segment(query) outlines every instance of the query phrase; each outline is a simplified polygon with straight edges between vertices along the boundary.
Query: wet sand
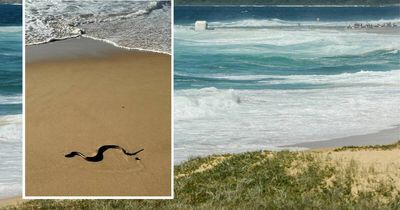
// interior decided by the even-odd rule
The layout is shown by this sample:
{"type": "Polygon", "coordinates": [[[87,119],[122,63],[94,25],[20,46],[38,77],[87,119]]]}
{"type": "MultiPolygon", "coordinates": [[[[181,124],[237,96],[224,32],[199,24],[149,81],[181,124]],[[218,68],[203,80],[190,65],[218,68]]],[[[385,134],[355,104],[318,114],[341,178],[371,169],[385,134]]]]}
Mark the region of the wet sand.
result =
{"type": "Polygon", "coordinates": [[[78,37],[80,38],[75,38],[52,42],[46,44],[36,45],[31,45],[26,47],[26,58],[25,56],[26,63],[30,63],[42,61],[49,61],[71,59],[77,59],[82,57],[93,58],[105,58],[108,56],[115,54],[122,54],[130,52],[121,48],[116,47],[111,44],[104,42],[82,37],[78,37]]]}
{"type": "Polygon", "coordinates": [[[376,145],[380,145],[391,144],[396,142],[400,140],[400,126],[396,126],[396,127],[380,131],[380,132],[363,135],[359,135],[333,139],[324,141],[317,141],[307,142],[290,145],[283,147],[303,147],[313,149],[330,148],[334,148],[346,146],[359,146],[376,145]]]}
{"type": "Polygon", "coordinates": [[[27,47],[26,84],[26,167],[25,184],[26,196],[171,196],[171,80],[170,55],[123,50],[102,42],[81,38],[27,47]],[[104,153],[104,159],[99,162],[88,162],[79,157],[65,158],[64,155],[72,151],[79,151],[89,156],[96,154],[98,148],[103,145],[118,145],[130,152],[145,149],[137,155],[141,160],[123,154],[120,150],[110,149],[104,153]]]}

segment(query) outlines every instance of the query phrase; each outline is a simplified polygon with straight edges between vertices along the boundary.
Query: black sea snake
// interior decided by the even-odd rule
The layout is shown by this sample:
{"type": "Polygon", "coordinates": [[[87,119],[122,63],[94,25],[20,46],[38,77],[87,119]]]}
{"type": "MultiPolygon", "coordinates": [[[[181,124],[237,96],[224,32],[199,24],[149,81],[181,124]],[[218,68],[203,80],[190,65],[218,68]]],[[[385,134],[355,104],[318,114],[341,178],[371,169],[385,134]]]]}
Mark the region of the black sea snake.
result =
{"type": "MultiPolygon", "coordinates": [[[[124,154],[130,156],[134,156],[138,154],[140,152],[144,150],[145,149],[141,149],[133,153],[130,153],[128,152],[123,148],[117,145],[104,145],[100,147],[99,148],[96,155],[91,157],[88,157],[83,154],[80,152],[74,151],[70,153],[65,155],[66,158],[71,158],[75,156],[79,156],[81,157],[87,161],[94,162],[98,162],[104,159],[103,153],[107,150],[110,149],[117,149],[122,150],[124,154]]],[[[141,160],[137,157],[134,159],[139,160],[141,160]]]]}

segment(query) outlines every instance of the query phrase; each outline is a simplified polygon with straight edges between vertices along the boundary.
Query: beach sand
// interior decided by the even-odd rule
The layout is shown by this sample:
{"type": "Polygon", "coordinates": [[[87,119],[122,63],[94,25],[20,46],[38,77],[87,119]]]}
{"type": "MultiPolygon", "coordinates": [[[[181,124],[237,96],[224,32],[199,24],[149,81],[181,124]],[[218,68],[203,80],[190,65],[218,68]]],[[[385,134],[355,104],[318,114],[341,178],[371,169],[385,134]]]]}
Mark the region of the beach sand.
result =
{"type": "Polygon", "coordinates": [[[366,190],[368,191],[382,183],[390,183],[393,191],[400,192],[400,147],[385,150],[379,149],[362,149],[338,151],[329,150],[320,152],[316,152],[310,151],[321,158],[320,161],[327,165],[331,164],[343,172],[343,174],[347,174],[346,168],[352,168],[355,184],[352,185],[352,193],[359,194],[360,190],[366,190]]]}
{"type": "Polygon", "coordinates": [[[26,52],[26,137],[25,196],[171,196],[171,82],[170,55],[144,52],[122,50],[105,43],[84,38],[67,40],[36,46],[28,46],[26,52]],[[105,159],[100,162],[88,162],[79,157],[65,158],[64,155],[72,151],[79,151],[87,155],[94,155],[101,145],[117,144],[130,152],[145,149],[137,155],[141,160],[124,155],[120,150],[108,150],[104,153],[105,159]]]}
{"type": "Polygon", "coordinates": [[[12,198],[8,198],[0,199],[0,208],[3,208],[9,206],[15,206],[22,203],[23,201],[21,197],[10,197],[12,198]]]}
{"type": "Polygon", "coordinates": [[[391,144],[400,140],[400,126],[395,126],[395,127],[377,132],[364,135],[358,135],[340,138],[333,139],[324,141],[313,141],[284,146],[285,147],[298,147],[314,149],[329,148],[334,148],[346,146],[357,146],[380,145],[391,144]]]}

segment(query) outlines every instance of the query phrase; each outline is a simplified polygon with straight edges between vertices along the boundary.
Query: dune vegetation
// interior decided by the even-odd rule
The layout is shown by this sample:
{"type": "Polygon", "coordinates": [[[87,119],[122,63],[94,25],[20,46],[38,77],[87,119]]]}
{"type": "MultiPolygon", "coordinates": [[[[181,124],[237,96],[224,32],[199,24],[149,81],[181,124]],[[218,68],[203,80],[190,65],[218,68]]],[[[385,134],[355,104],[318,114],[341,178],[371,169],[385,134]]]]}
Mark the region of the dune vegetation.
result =
{"type": "Polygon", "coordinates": [[[211,156],[194,158],[175,167],[175,199],[171,200],[37,200],[25,202],[19,206],[9,207],[9,209],[400,209],[400,142],[391,145],[364,147],[349,147],[333,150],[307,151],[298,152],[282,151],[278,152],[264,151],[249,152],[238,154],[215,155],[211,156]]]}

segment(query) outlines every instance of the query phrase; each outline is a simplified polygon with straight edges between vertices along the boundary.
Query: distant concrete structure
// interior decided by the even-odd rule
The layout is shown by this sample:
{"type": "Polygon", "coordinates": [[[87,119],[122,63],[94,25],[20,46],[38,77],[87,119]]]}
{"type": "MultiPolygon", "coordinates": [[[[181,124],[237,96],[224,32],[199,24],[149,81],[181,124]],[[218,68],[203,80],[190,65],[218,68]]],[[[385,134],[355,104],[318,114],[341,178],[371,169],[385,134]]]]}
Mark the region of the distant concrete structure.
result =
{"type": "Polygon", "coordinates": [[[195,24],[195,30],[198,31],[207,30],[208,28],[208,26],[207,21],[196,21],[195,24]]]}

